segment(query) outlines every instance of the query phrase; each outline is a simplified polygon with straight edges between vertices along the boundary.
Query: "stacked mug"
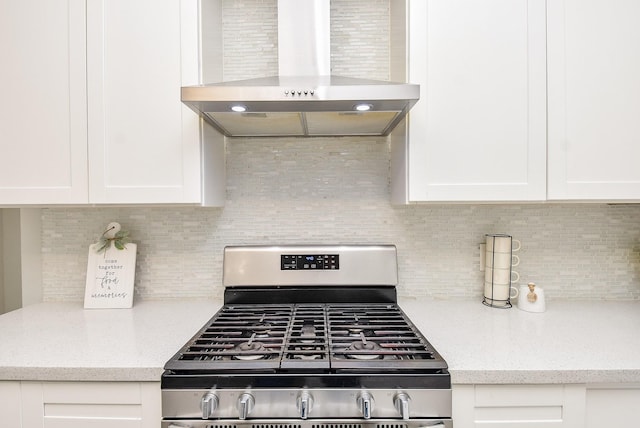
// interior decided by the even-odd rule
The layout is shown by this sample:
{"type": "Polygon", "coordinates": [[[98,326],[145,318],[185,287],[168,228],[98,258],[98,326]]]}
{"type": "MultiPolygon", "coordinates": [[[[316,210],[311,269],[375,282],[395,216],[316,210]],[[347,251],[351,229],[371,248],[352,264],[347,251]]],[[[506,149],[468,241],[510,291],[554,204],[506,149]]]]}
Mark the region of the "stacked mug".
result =
{"type": "Polygon", "coordinates": [[[519,241],[512,238],[512,236],[504,234],[487,234],[485,248],[485,270],[484,293],[483,303],[488,306],[504,308],[509,308],[512,306],[510,300],[517,297],[519,293],[517,287],[512,287],[512,282],[518,282],[520,277],[518,272],[514,271],[512,267],[519,266],[520,258],[512,253],[519,250],[521,245],[519,241]]]}

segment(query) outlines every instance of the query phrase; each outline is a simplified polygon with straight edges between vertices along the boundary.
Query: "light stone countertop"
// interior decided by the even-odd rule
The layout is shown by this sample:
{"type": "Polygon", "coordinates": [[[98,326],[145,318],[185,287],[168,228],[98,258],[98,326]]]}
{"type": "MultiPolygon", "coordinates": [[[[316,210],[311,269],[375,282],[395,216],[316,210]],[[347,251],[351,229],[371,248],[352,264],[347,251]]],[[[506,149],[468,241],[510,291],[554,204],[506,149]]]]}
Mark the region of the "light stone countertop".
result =
{"type": "MultiPolygon", "coordinates": [[[[640,302],[547,302],[547,312],[541,314],[524,312],[515,308],[503,310],[486,307],[478,301],[443,301],[401,298],[399,304],[415,324],[446,360],[449,365],[453,383],[640,383],[640,302]]],[[[26,307],[0,316],[0,380],[129,381],[159,381],[164,363],[213,316],[222,302],[212,301],[137,301],[132,309],[98,309],[84,310],[81,303],[44,303],[26,307]]]]}
{"type": "Polygon", "coordinates": [[[419,329],[448,363],[453,384],[588,383],[640,383],[640,301],[599,302],[547,301],[547,311],[543,313],[530,313],[514,308],[506,309],[489,308],[478,301],[428,301],[404,298],[399,300],[400,306],[419,329]]]}
{"type": "Polygon", "coordinates": [[[65,303],[42,303],[26,307],[0,316],[0,380],[144,381],[159,381],[165,363],[210,319],[220,306],[222,302],[206,301],[143,301],[134,303],[133,309],[83,309],[83,302],[65,303]]]}

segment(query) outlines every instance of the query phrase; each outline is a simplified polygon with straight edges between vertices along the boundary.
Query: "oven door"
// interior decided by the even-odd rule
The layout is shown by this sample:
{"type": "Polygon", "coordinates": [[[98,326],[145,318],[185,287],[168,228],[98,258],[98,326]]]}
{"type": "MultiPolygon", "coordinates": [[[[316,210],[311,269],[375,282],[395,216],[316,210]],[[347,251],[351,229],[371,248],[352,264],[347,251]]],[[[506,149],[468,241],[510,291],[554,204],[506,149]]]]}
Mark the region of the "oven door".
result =
{"type": "Polygon", "coordinates": [[[164,428],[271,428],[275,427],[280,428],[334,428],[338,427],[361,428],[453,428],[453,424],[450,418],[443,419],[412,419],[408,420],[396,419],[309,419],[305,420],[295,419],[265,419],[245,420],[243,421],[235,419],[231,420],[200,420],[196,419],[190,420],[163,420],[161,427],[164,428]]]}

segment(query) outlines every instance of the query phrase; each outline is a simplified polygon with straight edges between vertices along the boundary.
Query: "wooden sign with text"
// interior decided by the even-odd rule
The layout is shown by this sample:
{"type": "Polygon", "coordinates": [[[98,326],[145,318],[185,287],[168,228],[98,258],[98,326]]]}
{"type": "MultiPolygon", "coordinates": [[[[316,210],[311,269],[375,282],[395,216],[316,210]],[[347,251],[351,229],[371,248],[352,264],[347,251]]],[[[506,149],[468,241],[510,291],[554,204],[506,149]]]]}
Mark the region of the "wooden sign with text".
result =
{"type": "Polygon", "coordinates": [[[124,249],[120,250],[111,245],[105,251],[98,253],[99,244],[92,244],[89,249],[84,308],[132,308],[133,298],[136,258],[137,244],[127,243],[124,249]]]}

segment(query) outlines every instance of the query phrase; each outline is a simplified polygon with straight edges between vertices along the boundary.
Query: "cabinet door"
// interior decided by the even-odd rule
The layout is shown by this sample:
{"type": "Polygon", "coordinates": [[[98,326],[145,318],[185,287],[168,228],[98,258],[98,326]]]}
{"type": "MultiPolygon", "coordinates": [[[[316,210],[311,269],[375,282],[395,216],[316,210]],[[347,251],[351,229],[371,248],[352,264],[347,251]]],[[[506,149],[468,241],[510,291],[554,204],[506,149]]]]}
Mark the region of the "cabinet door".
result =
{"type": "Polygon", "coordinates": [[[86,203],[88,199],[87,168],[86,65],[85,0],[0,0],[0,38],[2,95],[0,99],[0,205],[29,204],[86,203]]]}
{"type": "Polygon", "coordinates": [[[545,0],[489,0],[480,2],[471,0],[414,0],[409,3],[410,34],[409,39],[409,82],[421,84],[421,98],[410,112],[408,136],[408,201],[485,201],[544,200],[546,196],[545,0]]]}
{"type": "Polygon", "coordinates": [[[549,162],[548,199],[609,200],[640,200],[640,66],[640,2],[629,0],[555,0],[548,2],[548,20],[549,162]]]}
{"type": "Polygon", "coordinates": [[[198,83],[198,0],[88,0],[87,10],[89,141],[90,203],[201,203],[199,118],[180,102],[180,86],[198,83]]]}
{"type": "Polygon", "coordinates": [[[0,415],[2,419],[2,426],[19,428],[22,427],[21,414],[20,382],[16,381],[0,381],[0,415]]]}
{"type": "Polygon", "coordinates": [[[626,387],[621,387],[621,385],[612,385],[608,387],[591,387],[586,390],[586,428],[616,427],[617,428],[637,428],[640,424],[640,409],[638,405],[640,402],[640,387],[637,385],[626,387]]]}

